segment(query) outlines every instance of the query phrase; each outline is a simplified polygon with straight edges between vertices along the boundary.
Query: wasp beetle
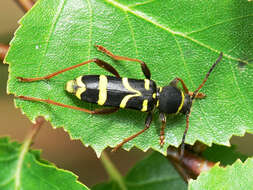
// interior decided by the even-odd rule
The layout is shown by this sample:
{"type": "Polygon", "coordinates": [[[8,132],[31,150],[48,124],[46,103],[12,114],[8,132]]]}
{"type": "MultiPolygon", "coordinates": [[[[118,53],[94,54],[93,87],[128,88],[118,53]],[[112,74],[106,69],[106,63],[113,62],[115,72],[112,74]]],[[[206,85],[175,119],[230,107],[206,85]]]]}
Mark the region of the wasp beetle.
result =
{"type": "Polygon", "coordinates": [[[223,53],[221,53],[216,61],[207,73],[203,81],[200,85],[194,92],[190,92],[181,78],[176,78],[169,83],[169,85],[162,87],[158,87],[155,82],[156,81],[151,80],[151,73],[146,63],[138,59],[136,59],[115,55],[102,46],[96,45],[97,48],[115,60],[119,60],[132,61],[140,64],[142,71],[146,78],[141,80],[139,79],[122,78],[114,67],[102,60],[95,58],[59,71],[43,77],[33,78],[29,78],[17,77],[20,81],[25,82],[39,81],[40,80],[49,79],[64,72],[81,66],[93,62],[115,76],[95,75],[88,75],[80,76],[73,80],[67,81],[65,89],[66,91],[73,94],[82,101],[93,103],[103,106],[111,106],[111,108],[104,108],[92,110],[63,104],[47,99],[42,99],[33,97],[21,96],[16,97],[24,100],[37,101],[43,102],[77,110],[92,114],[108,114],[116,112],[120,108],[126,108],[138,110],[143,112],[147,112],[144,129],[133,135],[125,139],[112,150],[115,151],[124,144],[146,131],[150,126],[154,109],[157,108],[160,113],[160,119],[162,123],[160,134],[160,145],[164,145],[164,131],[166,123],[166,114],[174,114],[181,113],[186,115],[186,127],[182,138],[181,149],[181,155],[183,154],[185,137],[189,127],[189,119],[191,111],[192,103],[195,98],[202,98],[206,95],[198,92],[203,86],[214,68],[222,58],[223,53]],[[179,82],[182,84],[183,90],[177,87],[179,82]]]}

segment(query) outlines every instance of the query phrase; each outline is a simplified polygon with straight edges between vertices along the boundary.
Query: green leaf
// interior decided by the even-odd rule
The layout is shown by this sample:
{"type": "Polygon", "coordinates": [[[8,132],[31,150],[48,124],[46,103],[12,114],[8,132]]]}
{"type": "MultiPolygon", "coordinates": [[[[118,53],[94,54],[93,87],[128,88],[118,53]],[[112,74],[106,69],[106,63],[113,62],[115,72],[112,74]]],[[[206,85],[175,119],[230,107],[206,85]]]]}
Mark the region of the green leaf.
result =
{"type": "Polygon", "coordinates": [[[227,147],[219,145],[215,145],[215,144],[211,147],[209,147],[202,153],[205,158],[210,161],[215,162],[220,162],[220,164],[224,166],[227,165],[231,165],[238,159],[239,159],[244,162],[248,157],[245,155],[244,155],[237,151],[236,146],[234,145],[231,146],[233,147],[227,147]]]}
{"type": "Polygon", "coordinates": [[[61,190],[67,190],[71,189],[76,190],[88,190],[88,188],[77,181],[77,176],[70,172],[62,169],[59,169],[55,166],[47,161],[42,160],[40,157],[40,151],[30,150],[25,142],[22,146],[16,142],[10,142],[8,138],[0,138],[0,190],[19,190],[23,189],[28,190],[43,190],[47,189],[54,190],[54,189],[61,190]]]}
{"type": "MultiPolygon", "coordinates": [[[[122,1],[110,0],[41,0],[20,20],[20,25],[11,44],[11,48],[5,61],[10,65],[10,72],[8,86],[8,93],[52,100],[66,104],[93,109],[97,106],[82,102],[65,92],[64,87],[66,82],[81,75],[108,73],[92,64],[62,74],[48,81],[42,81],[30,83],[21,83],[15,77],[37,77],[46,75],[92,58],[98,57],[112,64],[123,77],[144,78],[139,65],[122,61],[116,62],[95,49],[94,44],[102,45],[116,54],[140,59],[146,62],[152,73],[152,78],[159,86],[168,85],[173,78],[178,77],[183,78],[190,91],[196,89],[221,51],[225,53],[222,61],[214,71],[201,91],[207,95],[206,99],[195,101],[190,120],[190,128],[185,142],[192,144],[197,140],[209,145],[213,143],[229,145],[229,140],[232,135],[242,135],[247,131],[253,133],[253,92],[251,88],[253,80],[252,75],[253,68],[252,64],[253,28],[251,24],[253,7],[251,2],[245,0],[221,1],[217,0],[209,1],[188,1],[174,0],[169,1],[155,0],[122,1]]],[[[128,110],[121,110],[117,113],[109,115],[90,115],[77,111],[41,103],[16,100],[16,104],[33,122],[37,116],[44,116],[51,122],[54,127],[62,127],[69,132],[71,138],[80,139],[86,146],[91,145],[98,155],[108,146],[114,147],[125,138],[134,134],[144,128],[145,113],[128,110]]],[[[170,116],[167,120],[167,126],[165,130],[165,144],[162,148],[158,143],[159,137],[160,123],[156,112],[152,126],[149,130],[125,145],[125,150],[135,146],[145,151],[151,147],[166,155],[166,148],[170,145],[179,146],[186,123],[184,115],[170,116]]]]}
{"type": "MultiPolygon", "coordinates": [[[[125,183],[128,190],[152,190],[156,189],[163,190],[175,189],[180,190],[186,189],[187,185],[186,184],[172,166],[167,159],[158,152],[155,152],[150,155],[135,165],[125,177],[125,183]]],[[[93,187],[92,190],[104,190],[108,189],[117,190],[119,189],[117,185],[113,182],[108,182],[110,183],[105,183],[99,184],[93,187]]]]}
{"type": "Polygon", "coordinates": [[[191,180],[189,183],[189,189],[192,190],[204,190],[202,189],[209,190],[232,190],[236,189],[237,190],[241,190],[252,189],[253,185],[253,179],[252,181],[253,171],[253,158],[249,158],[243,163],[239,160],[236,161],[232,166],[228,166],[225,168],[220,167],[217,165],[213,167],[210,171],[201,173],[197,180],[191,180]]]}

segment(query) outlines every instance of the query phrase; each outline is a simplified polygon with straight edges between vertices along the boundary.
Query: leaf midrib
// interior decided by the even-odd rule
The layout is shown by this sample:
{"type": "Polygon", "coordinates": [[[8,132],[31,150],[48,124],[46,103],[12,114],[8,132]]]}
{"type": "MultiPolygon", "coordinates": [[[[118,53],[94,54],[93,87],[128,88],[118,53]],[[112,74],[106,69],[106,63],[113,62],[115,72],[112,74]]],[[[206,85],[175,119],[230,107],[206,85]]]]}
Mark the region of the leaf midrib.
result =
{"type": "Polygon", "coordinates": [[[20,178],[22,177],[20,177],[22,169],[22,167],[24,160],[26,154],[29,148],[29,146],[31,141],[29,138],[28,141],[27,139],[21,147],[20,150],[20,156],[19,154],[16,170],[16,172],[14,176],[15,180],[15,190],[18,190],[20,186],[20,178]]]}

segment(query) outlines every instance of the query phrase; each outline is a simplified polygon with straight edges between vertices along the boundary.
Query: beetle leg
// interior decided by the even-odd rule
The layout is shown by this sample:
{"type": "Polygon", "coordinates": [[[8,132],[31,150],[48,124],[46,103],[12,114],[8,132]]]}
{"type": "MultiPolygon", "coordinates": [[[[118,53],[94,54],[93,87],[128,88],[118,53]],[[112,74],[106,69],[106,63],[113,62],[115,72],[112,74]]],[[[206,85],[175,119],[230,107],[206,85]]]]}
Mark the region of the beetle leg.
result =
{"type": "Polygon", "coordinates": [[[94,60],[94,61],[97,65],[111,73],[117,77],[120,78],[120,76],[118,72],[113,66],[106,62],[102,60],[96,58],[92,60],[94,60]]]}
{"type": "Polygon", "coordinates": [[[144,132],[148,129],[149,129],[150,125],[152,121],[152,114],[153,113],[149,112],[146,118],[145,123],[145,128],[140,131],[137,133],[125,139],[119,144],[115,147],[113,148],[112,152],[114,152],[126,143],[138,136],[144,132]]]}
{"type": "MultiPolygon", "coordinates": [[[[198,92],[196,96],[194,97],[198,99],[202,99],[206,97],[206,95],[204,93],[198,92]]],[[[187,93],[191,96],[193,96],[193,92],[189,91],[189,93],[187,93]]]]}
{"type": "Polygon", "coordinates": [[[160,113],[160,119],[162,123],[160,134],[160,145],[163,146],[164,144],[164,138],[165,140],[164,133],[165,135],[164,131],[166,124],[166,115],[164,113],[160,113]]]}
{"type": "Polygon", "coordinates": [[[94,45],[99,49],[97,50],[101,51],[111,57],[116,60],[121,60],[130,61],[137,62],[141,64],[141,68],[143,73],[147,79],[150,79],[151,78],[151,74],[149,69],[145,62],[142,61],[138,59],[132,58],[121,56],[115,55],[104,47],[100,45],[94,45]]]}
{"type": "Polygon", "coordinates": [[[42,77],[30,78],[16,77],[22,82],[30,82],[42,80],[49,79],[64,72],[68,71],[92,62],[96,63],[98,66],[106,70],[111,73],[117,77],[121,77],[120,76],[115,68],[109,64],[102,60],[95,58],[90,60],[89,60],[79,64],[75,65],[72,66],[59,71],[53,73],[42,77]]]}
{"type": "Polygon", "coordinates": [[[187,87],[182,79],[177,77],[178,78],[173,79],[170,83],[171,86],[177,87],[179,81],[180,82],[181,82],[183,88],[185,93],[188,94],[189,94],[189,91],[187,87]]]}
{"type": "Polygon", "coordinates": [[[89,110],[87,109],[74,106],[68,105],[53,101],[49,99],[42,99],[33,97],[21,96],[17,96],[14,98],[18,98],[23,100],[34,101],[43,102],[45,103],[54,105],[66,108],[68,108],[84,112],[91,114],[108,114],[113,113],[117,111],[118,111],[119,108],[114,107],[110,108],[104,108],[92,110],[89,110]]]}
{"type": "Polygon", "coordinates": [[[91,114],[109,114],[117,112],[119,109],[120,108],[114,107],[110,108],[106,108],[94,109],[96,110],[92,111],[93,113],[91,114]]]}
{"type": "MultiPolygon", "coordinates": [[[[189,91],[183,80],[180,78],[176,78],[170,82],[170,85],[176,87],[177,87],[179,81],[181,83],[185,93],[190,95],[191,97],[193,94],[193,92],[189,91]]],[[[199,98],[200,99],[205,97],[206,95],[203,93],[199,92],[196,96],[195,98],[199,98]]]]}

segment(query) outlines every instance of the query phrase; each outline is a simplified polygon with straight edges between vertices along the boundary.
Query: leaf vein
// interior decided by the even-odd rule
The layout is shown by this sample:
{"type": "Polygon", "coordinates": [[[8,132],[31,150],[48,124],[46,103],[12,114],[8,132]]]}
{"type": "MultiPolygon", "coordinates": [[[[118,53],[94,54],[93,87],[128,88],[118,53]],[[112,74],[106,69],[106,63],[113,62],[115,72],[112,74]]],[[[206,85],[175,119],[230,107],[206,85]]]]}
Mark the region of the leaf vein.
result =
{"type": "MultiPolygon", "coordinates": [[[[120,10],[126,11],[148,22],[174,35],[180,36],[201,46],[219,54],[221,51],[222,50],[218,50],[206,44],[191,37],[182,32],[174,31],[168,27],[165,26],[161,24],[153,18],[149,16],[142,12],[135,10],[130,9],[130,7],[120,4],[120,3],[113,0],[104,0],[117,8],[122,9],[120,10]]],[[[223,56],[228,58],[229,59],[246,63],[247,65],[248,63],[248,61],[247,60],[243,60],[229,55],[225,53],[224,52],[223,56]]]]}
{"type": "MultiPolygon", "coordinates": [[[[48,36],[46,40],[46,44],[45,49],[43,55],[43,57],[45,57],[47,53],[50,39],[52,35],[55,30],[56,26],[56,24],[59,18],[64,6],[66,2],[66,0],[63,0],[59,6],[58,10],[55,15],[53,19],[53,21],[49,30],[49,32],[48,36]]],[[[41,61],[43,60],[40,60],[39,65],[38,71],[36,76],[38,76],[38,73],[40,73],[42,65],[43,65],[41,61]]]]}
{"type": "Polygon", "coordinates": [[[135,48],[136,52],[136,55],[138,55],[138,52],[136,42],[134,33],[133,28],[128,16],[127,12],[125,12],[126,14],[126,16],[128,24],[132,38],[135,48]]]}
{"type": "MultiPolygon", "coordinates": [[[[194,86],[194,84],[190,73],[188,67],[187,69],[186,62],[184,56],[183,51],[178,41],[174,35],[173,36],[174,38],[178,47],[179,51],[181,55],[182,60],[184,64],[184,67],[187,73],[187,75],[193,86],[194,86]]],[[[203,109],[203,108],[201,104],[199,104],[199,109],[202,113],[203,116],[205,112],[203,109]]],[[[208,126],[211,126],[208,120],[207,117],[204,117],[205,120],[208,126]]],[[[215,133],[212,128],[213,127],[210,127],[210,128],[212,132],[212,134],[216,135],[215,134],[215,133]]]]}
{"type": "Polygon", "coordinates": [[[247,107],[247,109],[250,113],[251,108],[250,110],[249,105],[244,95],[241,91],[239,84],[238,84],[236,76],[232,66],[232,64],[230,61],[230,65],[229,63],[231,70],[231,71],[233,75],[235,87],[236,87],[239,93],[243,103],[244,103],[244,107],[247,107]]]}
{"type": "Polygon", "coordinates": [[[252,17],[253,15],[246,15],[242,16],[233,18],[220,22],[218,22],[212,25],[204,27],[204,28],[197,30],[186,33],[188,35],[201,32],[207,30],[211,28],[225,23],[234,21],[235,20],[242,19],[250,17],[252,17]]]}
{"type": "MultiPolygon", "coordinates": [[[[91,52],[92,40],[92,29],[93,23],[92,16],[93,14],[90,0],[87,0],[88,5],[89,9],[90,18],[89,18],[90,20],[89,33],[88,52],[88,59],[90,59],[91,52]]],[[[90,73],[90,64],[88,64],[88,70],[90,73]]]]}
{"type": "Polygon", "coordinates": [[[134,7],[148,4],[153,2],[156,0],[148,0],[144,2],[141,2],[129,5],[128,7],[134,8],[134,7]]]}
{"type": "Polygon", "coordinates": [[[0,183],[0,187],[3,187],[9,184],[13,181],[15,180],[15,175],[12,176],[12,177],[8,179],[5,183],[1,184],[0,183]]]}

